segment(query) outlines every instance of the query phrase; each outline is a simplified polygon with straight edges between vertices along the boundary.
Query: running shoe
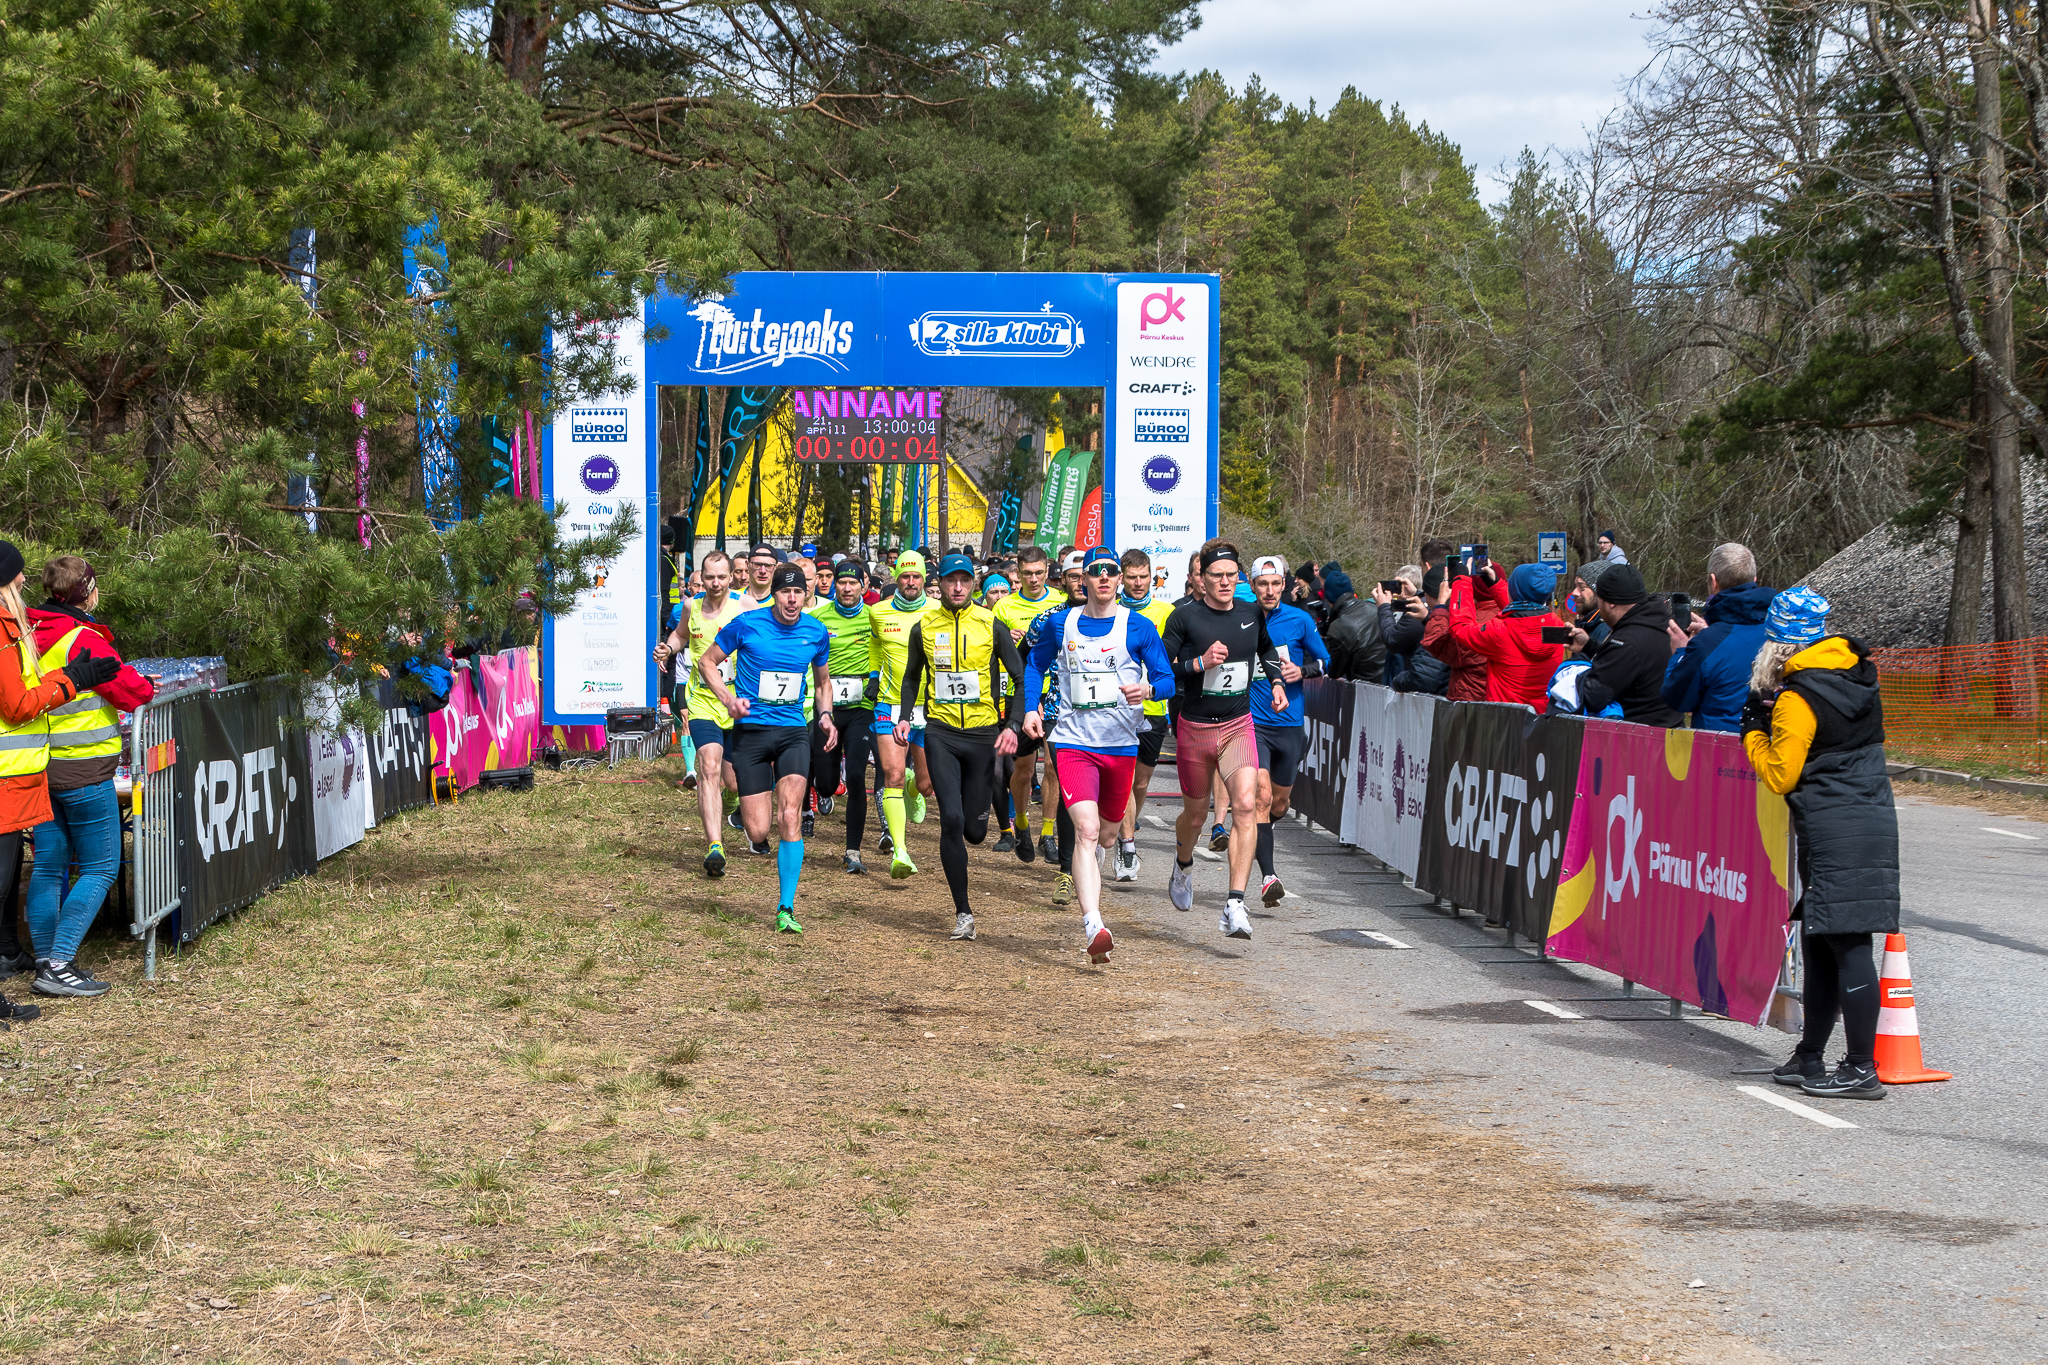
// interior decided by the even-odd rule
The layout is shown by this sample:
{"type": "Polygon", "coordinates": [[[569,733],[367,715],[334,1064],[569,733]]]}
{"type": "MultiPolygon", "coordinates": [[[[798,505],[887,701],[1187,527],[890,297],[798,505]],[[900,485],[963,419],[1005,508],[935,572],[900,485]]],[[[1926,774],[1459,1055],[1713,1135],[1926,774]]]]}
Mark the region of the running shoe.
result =
{"type": "Polygon", "coordinates": [[[925,822],[927,812],[925,799],[921,792],[913,788],[906,796],[906,811],[912,823],[921,824],[925,822]]]}
{"type": "Polygon", "coordinates": [[[830,815],[835,808],[835,795],[825,795],[816,798],[816,808],[818,813],[822,815],[830,815]]]}
{"type": "Polygon", "coordinates": [[[1140,861],[1134,842],[1118,844],[1114,857],[1114,879],[1119,882],[1135,881],[1140,867],[1140,861]]]}
{"type": "Polygon", "coordinates": [[[885,857],[893,854],[894,848],[892,836],[885,829],[880,835],[878,841],[878,852],[885,857]]]}
{"type": "Polygon", "coordinates": [[[680,783],[681,789],[685,791],[694,791],[698,784],[698,779],[694,771],[686,771],[680,783]]]}
{"type": "Polygon", "coordinates": [[[1262,881],[1261,894],[1262,903],[1269,907],[1277,906],[1285,895],[1284,886],[1276,874],[1267,874],[1262,881]]]}
{"type": "Polygon", "coordinates": [[[1017,839],[1014,850],[1019,860],[1028,864],[1034,862],[1037,856],[1036,849],[1026,829],[1017,839]]]}
{"type": "Polygon", "coordinates": [[[1827,1076],[1824,1059],[1818,1055],[1796,1050],[1790,1058],[1771,1073],[1771,1079],[1778,1084],[1795,1088],[1799,1087],[1807,1080],[1819,1080],[1827,1076]]]}
{"type": "Polygon", "coordinates": [[[4,995],[0,995],[0,1032],[6,1031],[12,1023],[24,1023],[39,1018],[42,1012],[40,1006],[30,1003],[15,1004],[8,1001],[4,995]]]}
{"type": "Polygon", "coordinates": [[[1209,846],[1211,852],[1222,853],[1228,850],[1230,834],[1226,826],[1220,823],[1212,826],[1209,846]]]}
{"type": "Polygon", "coordinates": [[[793,907],[781,907],[778,911],[776,923],[777,932],[800,935],[804,932],[802,927],[793,916],[793,907]]]}
{"type": "MultiPolygon", "coordinates": [[[[1877,1075],[1875,1067],[1854,1065],[1845,1060],[1831,1075],[1801,1080],[1801,1088],[1804,1093],[1818,1097],[1878,1100],[1885,1096],[1886,1088],[1877,1075]]],[[[38,976],[38,988],[42,980],[38,976]]]]}
{"type": "Polygon", "coordinates": [[[750,843],[749,851],[756,856],[764,857],[771,855],[772,849],[770,841],[765,838],[757,842],[750,843]]]}
{"type": "Polygon", "coordinates": [[[1005,829],[1001,833],[992,850],[997,853],[1014,853],[1017,847],[1017,841],[1013,830],[1005,829]]]}
{"type": "Polygon", "coordinates": [[[1182,865],[1177,860],[1170,875],[1168,887],[1169,900],[1175,909],[1184,912],[1192,910],[1194,899],[1192,864],[1182,865]]]}
{"type": "Polygon", "coordinates": [[[956,913],[956,923],[950,938],[955,941],[972,941],[976,939],[975,921],[973,913],[956,913]]]}
{"type": "Polygon", "coordinates": [[[802,816],[801,829],[803,838],[808,839],[815,836],[816,820],[816,814],[812,811],[806,810],[802,816]]]}
{"type": "Polygon", "coordinates": [[[4,979],[12,975],[34,971],[39,965],[31,951],[25,948],[12,955],[0,954],[0,979],[4,979]]]}
{"type": "Polygon", "coordinates": [[[729,828],[741,831],[744,827],[737,805],[728,814],[726,822],[729,828]]]}
{"type": "Polygon", "coordinates": [[[703,869],[708,877],[719,878],[724,875],[726,860],[721,844],[714,843],[703,859],[703,869]]]}
{"type": "Polygon", "coordinates": [[[1248,940],[1252,937],[1252,929],[1243,899],[1237,896],[1227,897],[1219,923],[1219,931],[1227,937],[1248,940]]]}
{"type": "Polygon", "coordinates": [[[1074,891],[1074,882],[1071,874],[1063,872],[1057,875],[1052,900],[1054,904],[1066,904],[1071,901],[1074,891]]]}
{"type": "Polygon", "coordinates": [[[1106,962],[1113,947],[1113,939],[1098,915],[1092,914],[1084,920],[1084,938],[1086,942],[1086,951],[1092,965],[1106,962]]]}
{"type": "Polygon", "coordinates": [[[44,995],[70,997],[94,997],[105,994],[111,988],[108,983],[89,978],[73,970],[70,962],[48,962],[41,964],[32,983],[33,992],[44,995]]]}
{"type": "Polygon", "coordinates": [[[890,871],[892,879],[904,880],[917,874],[918,870],[916,866],[906,853],[893,853],[890,871]]]}
{"type": "Polygon", "coordinates": [[[1057,841],[1054,836],[1047,834],[1042,834],[1038,842],[1038,855],[1049,862],[1057,862],[1059,858],[1057,841]]]}
{"type": "Polygon", "coordinates": [[[846,874],[861,875],[866,872],[861,853],[856,849],[847,849],[844,855],[843,870],[846,874]]]}

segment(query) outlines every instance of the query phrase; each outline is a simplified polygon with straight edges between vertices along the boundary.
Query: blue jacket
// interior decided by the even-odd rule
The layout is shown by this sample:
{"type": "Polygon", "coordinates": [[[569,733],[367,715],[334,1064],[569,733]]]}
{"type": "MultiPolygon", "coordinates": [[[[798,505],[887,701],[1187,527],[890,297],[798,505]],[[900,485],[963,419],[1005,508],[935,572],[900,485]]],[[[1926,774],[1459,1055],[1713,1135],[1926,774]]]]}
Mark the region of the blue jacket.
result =
{"type": "Polygon", "coordinates": [[[1692,714],[1695,729],[1740,733],[1740,714],[1749,695],[1752,664],[1764,640],[1764,619],[1776,591],[1753,581],[1721,591],[1703,605],[1702,614],[1709,625],[1682,650],[1674,652],[1666,670],[1662,691],[1664,703],[1675,711],[1692,714]]]}

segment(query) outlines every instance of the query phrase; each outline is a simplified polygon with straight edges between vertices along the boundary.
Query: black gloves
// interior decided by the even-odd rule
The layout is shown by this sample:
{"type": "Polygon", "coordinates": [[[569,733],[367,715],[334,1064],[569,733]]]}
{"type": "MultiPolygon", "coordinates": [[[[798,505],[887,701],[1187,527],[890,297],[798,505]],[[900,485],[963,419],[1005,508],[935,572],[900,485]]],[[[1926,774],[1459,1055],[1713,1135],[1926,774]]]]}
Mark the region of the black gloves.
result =
{"type": "Polygon", "coordinates": [[[1772,729],[1771,707],[1757,691],[1751,691],[1740,715],[1740,728],[1743,735],[1756,730],[1769,735],[1772,729]]]}
{"type": "Polygon", "coordinates": [[[863,690],[864,700],[872,706],[878,701],[880,689],[879,677],[875,675],[869,675],[863,690]]]}
{"type": "Polygon", "coordinates": [[[121,665],[115,660],[94,655],[88,652],[67,663],[62,670],[72,681],[77,692],[84,692],[110,681],[117,676],[121,665]]]}

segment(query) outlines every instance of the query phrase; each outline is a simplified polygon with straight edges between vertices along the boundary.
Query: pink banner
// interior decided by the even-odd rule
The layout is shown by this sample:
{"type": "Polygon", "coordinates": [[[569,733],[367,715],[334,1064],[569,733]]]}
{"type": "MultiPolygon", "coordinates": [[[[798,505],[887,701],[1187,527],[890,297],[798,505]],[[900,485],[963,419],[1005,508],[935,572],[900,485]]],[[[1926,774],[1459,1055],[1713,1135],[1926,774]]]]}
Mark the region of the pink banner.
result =
{"type": "Polygon", "coordinates": [[[1788,811],[1784,801],[1761,784],[1735,735],[1594,720],[1586,722],[1574,805],[1547,942],[1550,954],[1592,965],[1734,1020],[1761,1024],[1769,1010],[1785,945],[1789,914],[1788,811]]]}
{"type": "Polygon", "coordinates": [[[530,661],[532,650],[516,649],[493,656],[480,656],[473,661],[479,675],[479,688],[484,705],[483,732],[489,743],[481,764],[484,772],[529,767],[538,741],[539,688],[530,661]]]}
{"type": "Polygon", "coordinates": [[[488,746],[488,737],[483,729],[483,707],[474,685],[471,669],[459,667],[455,673],[447,705],[429,717],[436,775],[451,777],[458,792],[474,787],[480,779],[488,746]]]}

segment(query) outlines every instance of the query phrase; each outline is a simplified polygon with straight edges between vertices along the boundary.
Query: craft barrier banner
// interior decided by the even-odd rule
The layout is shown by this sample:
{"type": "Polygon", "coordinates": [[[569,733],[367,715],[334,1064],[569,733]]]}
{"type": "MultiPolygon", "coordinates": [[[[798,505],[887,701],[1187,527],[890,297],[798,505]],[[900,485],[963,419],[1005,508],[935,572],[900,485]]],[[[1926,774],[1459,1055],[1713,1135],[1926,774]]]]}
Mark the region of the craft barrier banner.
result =
{"type": "Polygon", "coordinates": [[[1411,878],[1417,877],[1429,784],[1432,735],[1439,710],[1449,704],[1432,695],[1397,692],[1378,685],[1357,683],[1354,704],[1353,781],[1350,786],[1345,839],[1411,878]]]}
{"type": "Polygon", "coordinates": [[[379,730],[368,737],[369,759],[369,788],[372,823],[380,823],[403,811],[428,804],[431,799],[431,750],[427,721],[399,698],[394,685],[387,681],[378,687],[375,695],[384,709],[384,720],[379,730]]]}
{"type": "Polygon", "coordinates": [[[1575,781],[1577,794],[1549,934],[1549,952],[1617,974],[1715,1014],[1758,1025],[1768,1016],[1785,944],[1789,915],[1788,812],[1785,802],[1761,783],[1734,734],[1652,728],[1596,719],[1586,723],[1575,781]]]}
{"type": "Polygon", "coordinates": [[[176,811],[183,888],[176,935],[187,943],[227,911],[249,903],[285,881],[311,871],[317,863],[311,780],[299,692],[281,679],[240,686],[178,706],[173,715],[178,796],[176,811]]]}
{"type": "Polygon", "coordinates": [[[340,728],[340,700],[332,686],[322,685],[312,692],[312,726],[306,734],[311,782],[316,854],[321,861],[361,841],[372,820],[367,739],[359,728],[340,728]]]}
{"type": "Polygon", "coordinates": [[[1314,823],[1339,834],[1340,842],[1353,843],[1345,818],[1349,803],[1345,800],[1352,750],[1348,739],[1353,726],[1354,686],[1346,681],[1313,677],[1303,682],[1303,701],[1306,748],[1289,804],[1314,823]]]}
{"type": "Polygon", "coordinates": [[[1516,933],[1540,942],[1546,934],[1576,788],[1582,721],[1569,717],[1539,717],[1526,707],[1461,701],[1440,707],[1432,728],[1425,815],[1416,880],[1418,887],[1508,925],[1516,933]]]}

